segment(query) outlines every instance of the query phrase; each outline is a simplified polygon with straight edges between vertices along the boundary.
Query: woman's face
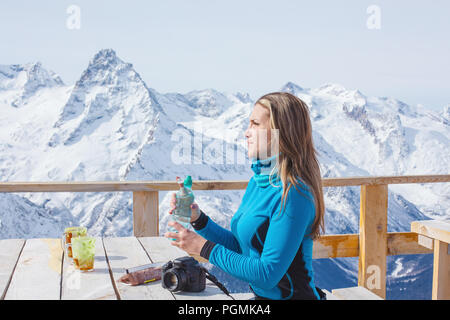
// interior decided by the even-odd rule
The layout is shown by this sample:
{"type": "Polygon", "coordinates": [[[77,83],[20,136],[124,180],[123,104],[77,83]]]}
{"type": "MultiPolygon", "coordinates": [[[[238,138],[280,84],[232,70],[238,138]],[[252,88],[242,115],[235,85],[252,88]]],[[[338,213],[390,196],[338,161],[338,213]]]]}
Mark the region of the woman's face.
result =
{"type": "Polygon", "coordinates": [[[268,109],[259,104],[255,104],[255,105],[249,119],[249,126],[245,132],[245,137],[247,138],[248,156],[250,159],[255,158],[259,158],[263,159],[268,157],[270,152],[269,148],[271,135],[270,132],[270,113],[268,109]]]}

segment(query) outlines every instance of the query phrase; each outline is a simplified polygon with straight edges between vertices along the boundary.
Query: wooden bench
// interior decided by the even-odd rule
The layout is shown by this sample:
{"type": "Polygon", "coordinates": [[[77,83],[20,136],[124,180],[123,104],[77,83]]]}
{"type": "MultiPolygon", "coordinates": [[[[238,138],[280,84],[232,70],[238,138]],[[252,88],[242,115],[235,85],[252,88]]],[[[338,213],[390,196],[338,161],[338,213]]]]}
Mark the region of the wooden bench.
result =
{"type": "Polygon", "coordinates": [[[329,291],[324,290],[327,295],[327,300],[383,300],[383,299],[369,290],[361,286],[344,288],[337,289],[333,289],[330,294],[329,291]]]}
{"type": "Polygon", "coordinates": [[[418,234],[418,243],[427,248],[433,250],[434,254],[433,263],[433,274],[432,297],[433,300],[450,300],[450,220],[444,220],[440,221],[436,220],[425,220],[421,221],[413,221],[411,224],[411,231],[418,234]]]}

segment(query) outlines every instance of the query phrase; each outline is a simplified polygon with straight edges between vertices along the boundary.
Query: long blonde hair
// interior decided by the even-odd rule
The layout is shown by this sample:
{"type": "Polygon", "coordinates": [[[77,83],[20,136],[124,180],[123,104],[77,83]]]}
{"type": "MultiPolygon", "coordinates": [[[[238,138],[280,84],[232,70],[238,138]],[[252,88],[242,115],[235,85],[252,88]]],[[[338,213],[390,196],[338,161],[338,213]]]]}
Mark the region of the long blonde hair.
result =
{"type": "Polygon", "coordinates": [[[277,164],[278,174],[282,183],[283,191],[281,201],[281,212],[285,204],[289,190],[293,185],[296,190],[299,183],[297,179],[301,178],[301,181],[312,189],[316,211],[315,218],[311,230],[311,235],[312,239],[317,239],[324,230],[324,217],[325,209],[322,186],[322,181],[319,163],[317,159],[317,152],[313,144],[312,129],[308,106],[299,98],[289,93],[283,92],[275,92],[264,95],[255,102],[268,109],[270,113],[270,123],[271,129],[278,129],[278,146],[280,153],[277,164]]]}

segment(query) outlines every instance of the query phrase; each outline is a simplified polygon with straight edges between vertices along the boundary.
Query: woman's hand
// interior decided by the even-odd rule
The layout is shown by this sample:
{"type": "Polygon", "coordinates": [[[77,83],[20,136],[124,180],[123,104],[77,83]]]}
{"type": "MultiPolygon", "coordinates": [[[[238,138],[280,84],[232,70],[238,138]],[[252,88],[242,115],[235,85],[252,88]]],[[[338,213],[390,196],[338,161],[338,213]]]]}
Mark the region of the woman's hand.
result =
{"type": "MultiPolygon", "coordinates": [[[[195,202],[191,204],[191,217],[190,221],[191,223],[197,220],[200,215],[200,210],[198,204],[196,204],[195,202]]],[[[170,207],[169,214],[172,214],[173,212],[176,208],[176,193],[172,193],[172,196],[170,202],[170,207]]]]}
{"type": "Polygon", "coordinates": [[[176,240],[171,242],[172,245],[176,246],[190,254],[200,255],[201,250],[206,242],[207,240],[202,237],[196,233],[185,228],[177,222],[171,221],[167,224],[176,229],[179,233],[171,232],[167,232],[163,235],[168,238],[174,239],[176,240]]]}

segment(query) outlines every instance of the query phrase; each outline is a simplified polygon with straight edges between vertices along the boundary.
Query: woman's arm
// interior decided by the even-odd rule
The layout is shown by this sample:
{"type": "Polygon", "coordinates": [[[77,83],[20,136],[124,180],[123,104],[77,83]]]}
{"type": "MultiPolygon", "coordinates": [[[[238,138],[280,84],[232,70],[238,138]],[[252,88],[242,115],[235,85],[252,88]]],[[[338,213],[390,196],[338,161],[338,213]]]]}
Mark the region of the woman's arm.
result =
{"type": "Polygon", "coordinates": [[[212,263],[231,275],[248,282],[262,289],[270,289],[277,285],[287,271],[295,256],[315,216],[315,208],[313,203],[301,195],[293,188],[292,188],[286,201],[286,210],[280,214],[277,209],[270,222],[264,243],[263,250],[260,257],[251,257],[240,254],[231,250],[220,244],[215,244],[207,241],[202,250],[201,255],[212,263]]]}
{"type": "Polygon", "coordinates": [[[199,218],[192,222],[191,224],[196,232],[204,238],[214,243],[220,244],[226,248],[235,252],[241,253],[241,249],[237,240],[234,236],[232,232],[224,228],[217,224],[207,216],[204,212],[200,210],[200,214],[199,218]]]}
{"type": "MultiPolygon", "coordinates": [[[[204,212],[200,210],[199,206],[194,202],[191,206],[191,224],[196,232],[204,238],[213,242],[221,244],[230,249],[237,252],[242,252],[238,242],[230,231],[223,228],[212,221],[204,212]]],[[[176,208],[176,194],[172,193],[170,204],[171,208],[169,211],[169,214],[173,214],[173,212],[176,208]]]]}

